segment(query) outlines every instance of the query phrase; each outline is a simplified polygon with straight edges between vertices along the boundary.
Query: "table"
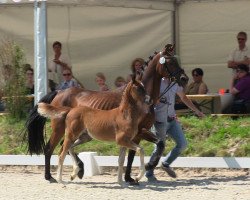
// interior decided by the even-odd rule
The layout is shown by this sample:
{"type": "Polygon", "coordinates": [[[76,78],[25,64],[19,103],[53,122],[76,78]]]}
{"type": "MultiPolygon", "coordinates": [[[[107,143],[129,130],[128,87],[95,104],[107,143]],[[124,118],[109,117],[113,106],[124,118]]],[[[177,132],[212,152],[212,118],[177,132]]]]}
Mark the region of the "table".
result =
{"type": "Polygon", "coordinates": [[[208,114],[215,113],[213,114],[220,113],[221,113],[221,95],[216,93],[210,93],[208,94],[191,95],[187,95],[187,97],[193,101],[195,101],[198,105],[203,113],[208,114]]]}

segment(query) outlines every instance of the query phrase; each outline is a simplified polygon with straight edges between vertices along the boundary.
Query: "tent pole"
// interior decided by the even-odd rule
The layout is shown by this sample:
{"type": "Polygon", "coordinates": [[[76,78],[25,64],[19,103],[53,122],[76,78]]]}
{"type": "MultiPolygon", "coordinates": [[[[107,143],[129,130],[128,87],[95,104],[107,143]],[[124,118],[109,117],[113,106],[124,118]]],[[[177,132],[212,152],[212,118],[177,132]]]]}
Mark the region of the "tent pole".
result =
{"type": "Polygon", "coordinates": [[[34,70],[35,74],[34,78],[35,88],[35,98],[34,103],[37,104],[41,98],[47,94],[48,79],[47,76],[47,23],[47,16],[46,5],[46,1],[43,1],[38,0],[34,1],[34,70]]]}
{"type": "Polygon", "coordinates": [[[175,45],[175,54],[179,56],[180,56],[180,49],[179,32],[179,6],[181,2],[179,1],[181,0],[175,0],[174,3],[173,25],[173,42],[175,45]]]}

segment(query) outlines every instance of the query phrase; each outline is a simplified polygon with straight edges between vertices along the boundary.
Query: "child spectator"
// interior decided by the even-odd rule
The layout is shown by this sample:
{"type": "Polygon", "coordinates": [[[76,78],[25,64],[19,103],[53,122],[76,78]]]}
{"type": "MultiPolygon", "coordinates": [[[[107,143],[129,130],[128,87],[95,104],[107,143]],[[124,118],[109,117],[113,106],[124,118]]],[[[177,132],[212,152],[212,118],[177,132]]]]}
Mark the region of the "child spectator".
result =
{"type": "Polygon", "coordinates": [[[95,80],[99,87],[99,91],[108,91],[109,89],[110,88],[106,85],[105,81],[106,83],[106,78],[104,74],[102,72],[98,72],[96,75],[96,76],[95,80]]]}
{"type": "Polygon", "coordinates": [[[114,85],[115,83],[116,88],[122,87],[123,86],[127,84],[127,83],[123,77],[119,76],[115,79],[114,85]]]}

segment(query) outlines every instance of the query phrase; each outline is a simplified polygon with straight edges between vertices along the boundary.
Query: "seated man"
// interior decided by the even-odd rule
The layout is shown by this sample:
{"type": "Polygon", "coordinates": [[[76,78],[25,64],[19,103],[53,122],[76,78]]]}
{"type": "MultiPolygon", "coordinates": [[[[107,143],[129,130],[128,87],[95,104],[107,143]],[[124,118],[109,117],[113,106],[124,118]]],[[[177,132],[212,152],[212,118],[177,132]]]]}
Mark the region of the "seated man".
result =
{"type": "Polygon", "coordinates": [[[238,65],[236,69],[236,73],[233,77],[231,83],[230,89],[230,93],[235,96],[235,99],[232,106],[231,111],[234,113],[250,113],[250,77],[249,68],[247,65],[241,64],[239,65],[238,65]],[[236,84],[234,86],[235,80],[237,80],[236,84]]]}

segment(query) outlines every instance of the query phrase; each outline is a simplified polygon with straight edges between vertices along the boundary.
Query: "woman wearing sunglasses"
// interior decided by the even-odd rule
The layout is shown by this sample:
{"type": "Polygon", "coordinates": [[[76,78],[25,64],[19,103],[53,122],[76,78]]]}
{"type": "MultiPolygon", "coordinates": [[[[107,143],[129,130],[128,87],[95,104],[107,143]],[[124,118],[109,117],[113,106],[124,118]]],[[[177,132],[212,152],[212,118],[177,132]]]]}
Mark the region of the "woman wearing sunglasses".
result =
{"type": "Polygon", "coordinates": [[[208,88],[206,84],[205,84],[203,80],[203,76],[204,74],[202,69],[200,68],[196,68],[192,70],[192,72],[193,82],[188,85],[186,89],[185,93],[189,95],[198,94],[206,94],[208,92],[208,88]]]}

